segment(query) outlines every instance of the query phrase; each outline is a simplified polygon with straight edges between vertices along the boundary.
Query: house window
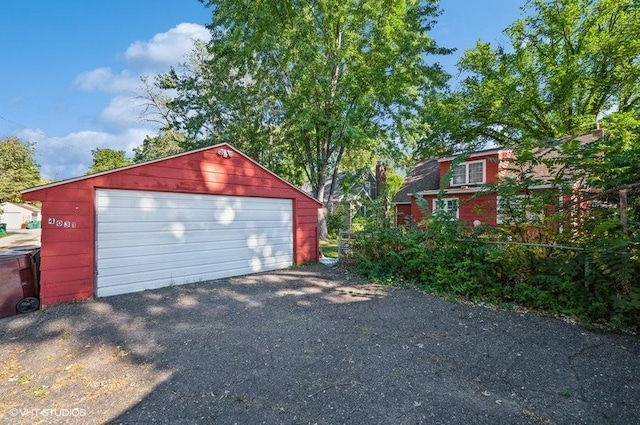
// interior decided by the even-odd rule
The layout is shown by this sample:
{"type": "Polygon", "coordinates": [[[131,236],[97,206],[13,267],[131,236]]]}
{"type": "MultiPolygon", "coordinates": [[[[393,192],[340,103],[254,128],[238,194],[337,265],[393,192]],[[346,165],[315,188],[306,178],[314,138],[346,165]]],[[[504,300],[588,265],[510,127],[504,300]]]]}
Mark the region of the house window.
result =
{"type": "Polygon", "coordinates": [[[476,184],[480,184],[485,183],[485,160],[481,160],[481,161],[465,162],[456,167],[453,172],[451,185],[456,186],[476,184]]]}
{"type": "Polygon", "coordinates": [[[517,196],[507,197],[497,197],[497,209],[496,224],[514,223],[535,223],[541,221],[540,215],[535,213],[535,208],[532,204],[528,195],[518,195],[517,196]]]}
{"type": "Polygon", "coordinates": [[[459,200],[456,198],[443,198],[441,199],[434,199],[432,209],[433,214],[445,214],[457,219],[459,218],[459,200]]]}
{"type": "Polygon", "coordinates": [[[374,198],[374,193],[372,189],[372,185],[371,181],[366,180],[364,184],[365,186],[365,190],[369,198],[372,199],[374,198]]]}

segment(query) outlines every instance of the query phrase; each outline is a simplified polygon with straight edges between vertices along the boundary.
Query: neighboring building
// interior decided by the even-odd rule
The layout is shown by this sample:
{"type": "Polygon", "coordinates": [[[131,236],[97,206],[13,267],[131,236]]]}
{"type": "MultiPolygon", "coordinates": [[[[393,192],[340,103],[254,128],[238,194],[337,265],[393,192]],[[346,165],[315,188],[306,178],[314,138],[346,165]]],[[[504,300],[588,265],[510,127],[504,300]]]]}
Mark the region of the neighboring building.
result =
{"type": "MultiPolygon", "coordinates": [[[[496,194],[486,190],[488,185],[498,183],[503,178],[516,175],[519,171],[514,169],[514,151],[505,147],[474,152],[466,156],[451,174],[450,181],[442,181],[451,169],[455,156],[424,160],[414,166],[401,188],[392,200],[395,208],[397,225],[419,222],[423,217],[415,199],[416,196],[423,197],[431,213],[445,212],[470,225],[484,224],[491,225],[500,224],[503,219],[500,212],[507,203],[515,204],[524,194],[507,199],[502,199],[496,194]],[[443,198],[438,202],[438,195],[443,189],[443,198]]],[[[531,190],[550,190],[554,186],[549,182],[557,170],[550,170],[544,165],[531,166],[531,172],[540,184],[527,188],[531,190]]],[[[582,143],[587,143],[602,135],[595,132],[576,138],[582,143]]],[[[546,158],[558,157],[558,152],[553,149],[537,151],[539,156],[546,158]]],[[[558,203],[563,201],[558,197],[558,203]]]]}
{"type": "Polygon", "coordinates": [[[41,220],[41,214],[40,209],[28,204],[21,204],[10,202],[5,202],[0,205],[0,223],[7,223],[7,230],[13,230],[25,228],[28,222],[36,222],[41,220]]]}
{"type": "MultiPolygon", "coordinates": [[[[371,201],[377,199],[382,192],[384,183],[386,178],[386,168],[384,162],[378,161],[375,171],[375,175],[369,168],[365,168],[352,172],[341,172],[337,174],[332,193],[331,190],[332,179],[328,178],[325,182],[323,204],[329,212],[335,211],[338,206],[343,206],[349,212],[348,225],[357,214],[367,216],[366,205],[367,201],[371,201]]],[[[311,189],[309,185],[304,185],[303,190],[311,195],[311,189]]]]}
{"type": "Polygon", "coordinates": [[[481,194],[477,193],[485,188],[486,184],[495,182],[501,170],[500,164],[513,155],[511,150],[501,149],[493,149],[470,153],[452,174],[451,181],[445,184],[442,205],[438,205],[437,199],[441,188],[441,182],[450,169],[455,156],[423,161],[415,166],[398,193],[392,200],[396,208],[396,224],[401,225],[410,222],[419,222],[422,218],[422,214],[415,200],[415,196],[420,196],[424,198],[431,213],[446,211],[456,218],[470,224],[479,221],[486,224],[495,225],[497,217],[497,194],[481,194]]]}
{"type": "Polygon", "coordinates": [[[229,145],[225,143],[139,164],[50,184],[22,191],[23,200],[40,200],[43,208],[40,295],[42,306],[67,301],[107,296],[285,268],[319,260],[318,213],[321,204],[229,145]]]}
{"type": "Polygon", "coordinates": [[[362,169],[352,173],[341,172],[337,174],[332,196],[330,198],[331,184],[331,178],[327,179],[324,186],[324,195],[323,204],[331,211],[336,205],[347,202],[354,205],[360,204],[364,201],[376,199],[377,193],[376,179],[372,172],[368,169],[362,169]]]}
{"type": "Polygon", "coordinates": [[[345,225],[349,229],[354,218],[358,215],[365,217],[367,216],[367,202],[376,199],[377,195],[377,187],[375,175],[367,168],[348,173],[344,172],[337,173],[332,193],[331,188],[332,179],[326,179],[324,186],[324,193],[323,204],[329,213],[334,213],[337,211],[344,215],[345,225]]]}

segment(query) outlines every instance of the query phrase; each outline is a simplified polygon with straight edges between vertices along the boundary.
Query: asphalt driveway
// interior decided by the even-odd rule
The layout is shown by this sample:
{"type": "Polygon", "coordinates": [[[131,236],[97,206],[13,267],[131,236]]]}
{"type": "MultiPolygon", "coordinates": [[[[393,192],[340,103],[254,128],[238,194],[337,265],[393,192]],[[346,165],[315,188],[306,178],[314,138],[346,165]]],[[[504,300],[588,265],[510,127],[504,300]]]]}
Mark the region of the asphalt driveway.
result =
{"type": "Polygon", "coordinates": [[[41,229],[21,229],[19,230],[10,230],[6,236],[0,238],[0,254],[4,251],[12,249],[32,249],[40,247],[41,243],[41,229]]]}
{"type": "Polygon", "coordinates": [[[337,269],[316,265],[270,273],[171,288],[53,307],[40,312],[0,320],[0,422],[5,423],[84,423],[319,424],[501,424],[632,424],[640,418],[640,337],[594,332],[561,320],[450,302],[409,289],[372,286],[337,269]]]}

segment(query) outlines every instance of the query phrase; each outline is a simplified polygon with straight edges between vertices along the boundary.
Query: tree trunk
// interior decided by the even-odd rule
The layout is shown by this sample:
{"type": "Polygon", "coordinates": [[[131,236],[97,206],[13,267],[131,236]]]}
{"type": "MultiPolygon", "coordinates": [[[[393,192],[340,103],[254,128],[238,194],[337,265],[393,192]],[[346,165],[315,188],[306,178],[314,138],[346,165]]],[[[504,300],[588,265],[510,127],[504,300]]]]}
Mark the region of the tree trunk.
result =
{"type": "Polygon", "coordinates": [[[318,220],[318,236],[319,240],[328,240],[327,212],[326,207],[322,207],[319,211],[318,220]]]}
{"type": "Polygon", "coordinates": [[[323,207],[319,210],[318,219],[318,236],[319,240],[325,240],[328,238],[327,217],[327,209],[324,201],[325,177],[326,167],[322,166],[318,168],[317,179],[315,183],[314,195],[317,199],[323,203],[323,207]]]}

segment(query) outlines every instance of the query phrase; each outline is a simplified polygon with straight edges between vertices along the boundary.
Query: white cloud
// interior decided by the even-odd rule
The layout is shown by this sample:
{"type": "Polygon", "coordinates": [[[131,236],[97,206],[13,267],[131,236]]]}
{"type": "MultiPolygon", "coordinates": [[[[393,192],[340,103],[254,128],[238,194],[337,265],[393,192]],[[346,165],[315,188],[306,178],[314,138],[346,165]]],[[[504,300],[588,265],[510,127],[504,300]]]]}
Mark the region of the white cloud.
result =
{"type": "Polygon", "coordinates": [[[145,74],[152,80],[155,75],[168,69],[170,65],[186,61],[186,55],[192,51],[196,39],[207,41],[211,38],[209,32],[204,26],[190,23],[182,23],[167,31],[157,34],[147,41],[134,41],[120,58],[122,62],[121,70],[106,66],[87,71],[77,75],[73,84],[80,91],[104,93],[112,95],[108,105],[98,112],[82,111],[96,117],[94,123],[99,124],[98,130],[72,132],[62,136],[50,136],[40,129],[26,129],[19,132],[18,137],[36,143],[36,160],[41,166],[40,170],[43,178],[59,180],[84,175],[92,163],[92,150],[98,148],[108,148],[116,150],[124,150],[130,158],[133,153],[133,148],[141,145],[146,135],[155,134],[156,130],[140,120],[140,114],[143,101],[136,97],[142,90],[141,75],[145,74]]]}
{"type": "Polygon", "coordinates": [[[113,93],[134,92],[139,89],[141,84],[139,76],[133,75],[126,69],[122,71],[118,75],[114,75],[111,69],[103,67],[79,74],[74,81],[74,86],[84,91],[97,91],[113,93]]]}
{"type": "Polygon", "coordinates": [[[186,55],[193,50],[195,40],[210,41],[210,33],[204,26],[190,23],[181,23],[165,32],[156,34],[149,41],[135,41],[129,46],[124,55],[124,68],[118,72],[108,67],[101,67],[79,74],[74,81],[74,86],[83,91],[108,93],[114,95],[110,102],[102,111],[97,114],[97,121],[109,129],[120,131],[131,126],[140,127],[140,107],[143,102],[135,97],[143,92],[143,86],[140,79],[141,75],[146,75],[152,82],[155,75],[168,69],[169,65],[174,65],[186,61],[186,55]]]}
{"type": "Polygon", "coordinates": [[[190,23],[182,23],[166,32],[156,34],[148,41],[137,41],[131,44],[125,53],[126,60],[136,63],[141,63],[155,67],[158,65],[167,66],[174,65],[185,60],[185,56],[191,51],[195,40],[209,41],[211,37],[209,32],[204,26],[190,23]]]}
{"type": "Polygon", "coordinates": [[[121,96],[123,95],[112,98],[108,106],[102,110],[99,116],[100,121],[113,128],[120,129],[130,127],[137,127],[141,125],[141,114],[144,100],[131,96],[121,96]]]}
{"type": "Polygon", "coordinates": [[[113,78],[113,74],[109,68],[99,68],[79,74],[74,81],[74,85],[82,90],[87,91],[104,90],[113,78]]]}
{"type": "Polygon", "coordinates": [[[84,175],[93,162],[91,151],[97,148],[108,148],[116,150],[124,150],[130,158],[133,152],[133,148],[141,145],[146,135],[152,133],[152,129],[138,128],[124,130],[119,133],[110,133],[94,131],[84,131],[72,133],[59,137],[49,137],[42,131],[38,129],[31,129],[23,130],[17,135],[22,139],[36,143],[36,160],[41,166],[40,170],[43,178],[57,180],[70,178],[84,175]]]}

